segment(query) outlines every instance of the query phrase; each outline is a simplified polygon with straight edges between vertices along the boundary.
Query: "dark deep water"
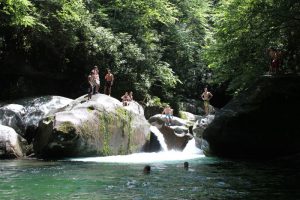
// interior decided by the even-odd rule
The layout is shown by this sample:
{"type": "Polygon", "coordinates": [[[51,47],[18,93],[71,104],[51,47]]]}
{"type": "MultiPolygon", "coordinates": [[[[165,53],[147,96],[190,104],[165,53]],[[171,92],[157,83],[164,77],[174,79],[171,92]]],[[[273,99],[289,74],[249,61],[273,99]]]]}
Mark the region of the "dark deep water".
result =
{"type": "Polygon", "coordinates": [[[292,199],[290,200],[300,199],[300,162],[299,157],[268,161],[239,161],[225,160],[204,157],[188,160],[190,167],[188,171],[183,168],[183,160],[177,161],[163,161],[148,163],[151,167],[151,173],[145,176],[142,171],[146,163],[136,163],[128,160],[128,163],[99,162],[51,161],[27,160],[0,160],[0,200],[13,199],[132,199],[136,200],[147,199],[292,199]]]}

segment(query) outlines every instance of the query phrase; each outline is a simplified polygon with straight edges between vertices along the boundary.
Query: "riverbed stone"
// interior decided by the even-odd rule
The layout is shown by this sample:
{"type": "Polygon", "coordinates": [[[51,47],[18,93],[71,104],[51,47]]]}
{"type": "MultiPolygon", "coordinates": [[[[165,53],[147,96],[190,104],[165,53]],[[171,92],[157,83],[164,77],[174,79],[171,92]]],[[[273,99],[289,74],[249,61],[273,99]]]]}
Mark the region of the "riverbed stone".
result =
{"type": "Polygon", "coordinates": [[[203,137],[203,133],[204,131],[208,126],[214,119],[215,115],[211,114],[208,115],[204,116],[203,116],[199,118],[198,119],[193,126],[193,132],[194,136],[199,137],[197,138],[201,138],[203,137]]]}
{"type": "Polygon", "coordinates": [[[294,75],[280,75],[276,76],[263,76],[251,84],[248,89],[242,92],[234,98],[216,114],[215,118],[209,126],[204,131],[203,138],[208,141],[210,148],[212,154],[224,157],[256,157],[274,157],[293,154],[300,152],[300,136],[299,132],[300,128],[299,119],[300,108],[299,104],[300,100],[300,76],[294,75]]]}
{"type": "Polygon", "coordinates": [[[144,112],[142,107],[136,103],[128,106],[123,106],[121,102],[114,98],[103,94],[97,94],[92,96],[92,100],[87,100],[87,96],[85,95],[76,99],[62,109],[55,113],[50,114],[41,121],[38,128],[37,135],[34,140],[34,151],[38,157],[69,157],[92,156],[98,156],[119,155],[132,153],[140,151],[145,143],[149,132],[149,124],[143,114],[144,112]]]}
{"type": "MultiPolygon", "coordinates": [[[[172,117],[172,122],[170,126],[165,125],[166,120],[164,115],[158,114],[155,115],[151,117],[148,120],[151,125],[156,126],[164,138],[164,140],[167,146],[167,150],[175,150],[182,151],[185,147],[189,140],[193,137],[189,132],[189,128],[188,126],[193,123],[187,120],[176,117],[172,117]]],[[[151,140],[153,140],[153,144],[157,144],[156,139],[157,141],[155,134],[151,134],[150,142],[151,144],[151,140]]],[[[153,147],[147,147],[150,149],[157,149],[157,145],[156,145],[152,148],[153,147]]]]}
{"type": "Polygon", "coordinates": [[[17,158],[22,157],[26,155],[26,141],[21,136],[17,134],[13,128],[6,126],[0,125],[0,158],[17,158]]]}
{"type": "Polygon", "coordinates": [[[72,99],[67,98],[59,96],[43,96],[39,97],[25,98],[23,99],[15,100],[15,103],[7,104],[1,107],[0,108],[0,124],[11,127],[20,135],[26,139],[30,143],[34,135],[39,122],[42,118],[50,112],[54,110],[58,109],[66,105],[72,101],[72,99]]]}

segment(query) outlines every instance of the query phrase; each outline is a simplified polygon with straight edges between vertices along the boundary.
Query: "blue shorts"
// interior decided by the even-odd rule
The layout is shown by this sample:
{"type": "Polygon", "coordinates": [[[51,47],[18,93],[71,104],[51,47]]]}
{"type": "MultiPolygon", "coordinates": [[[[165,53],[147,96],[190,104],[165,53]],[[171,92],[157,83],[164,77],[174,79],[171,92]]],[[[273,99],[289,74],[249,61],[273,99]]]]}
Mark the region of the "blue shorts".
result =
{"type": "Polygon", "coordinates": [[[167,118],[171,119],[171,114],[165,114],[166,118],[167,118]]]}

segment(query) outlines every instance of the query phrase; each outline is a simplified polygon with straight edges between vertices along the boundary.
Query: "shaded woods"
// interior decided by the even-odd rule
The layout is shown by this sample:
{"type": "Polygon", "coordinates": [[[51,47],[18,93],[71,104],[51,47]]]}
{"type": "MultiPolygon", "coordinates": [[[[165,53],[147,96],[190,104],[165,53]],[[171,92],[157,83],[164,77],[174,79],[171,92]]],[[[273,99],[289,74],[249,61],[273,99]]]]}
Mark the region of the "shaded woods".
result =
{"type": "Polygon", "coordinates": [[[232,0],[228,1],[208,0],[125,0],[121,1],[93,0],[0,0],[0,99],[5,100],[37,95],[52,94],[74,98],[87,92],[88,85],[86,80],[89,72],[94,65],[98,65],[100,69],[101,91],[103,87],[105,69],[110,68],[114,74],[115,80],[112,96],[120,97],[128,88],[133,91],[137,101],[152,102],[159,97],[161,102],[170,101],[177,101],[187,98],[199,98],[201,92],[205,85],[209,85],[214,94],[215,107],[224,105],[224,94],[225,90],[232,94],[244,88],[248,82],[267,71],[269,62],[267,50],[270,46],[286,52],[285,58],[282,68],[283,73],[295,73],[299,72],[300,30],[300,8],[299,1],[293,0],[232,0]]]}

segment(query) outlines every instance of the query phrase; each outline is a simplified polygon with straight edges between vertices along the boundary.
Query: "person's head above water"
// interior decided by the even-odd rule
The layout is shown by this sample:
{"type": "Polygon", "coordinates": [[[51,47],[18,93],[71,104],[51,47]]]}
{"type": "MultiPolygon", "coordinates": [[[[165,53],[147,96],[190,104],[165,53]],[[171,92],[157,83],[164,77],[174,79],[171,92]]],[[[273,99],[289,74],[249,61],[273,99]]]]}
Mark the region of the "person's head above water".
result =
{"type": "Polygon", "coordinates": [[[146,165],[143,170],[143,173],[146,174],[150,174],[151,168],[149,165],[146,165]]]}
{"type": "Polygon", "coordinates": [[[188,162],[184,162],[184,168],[187,169],[189,168],[189,163],[188,162]]]}

